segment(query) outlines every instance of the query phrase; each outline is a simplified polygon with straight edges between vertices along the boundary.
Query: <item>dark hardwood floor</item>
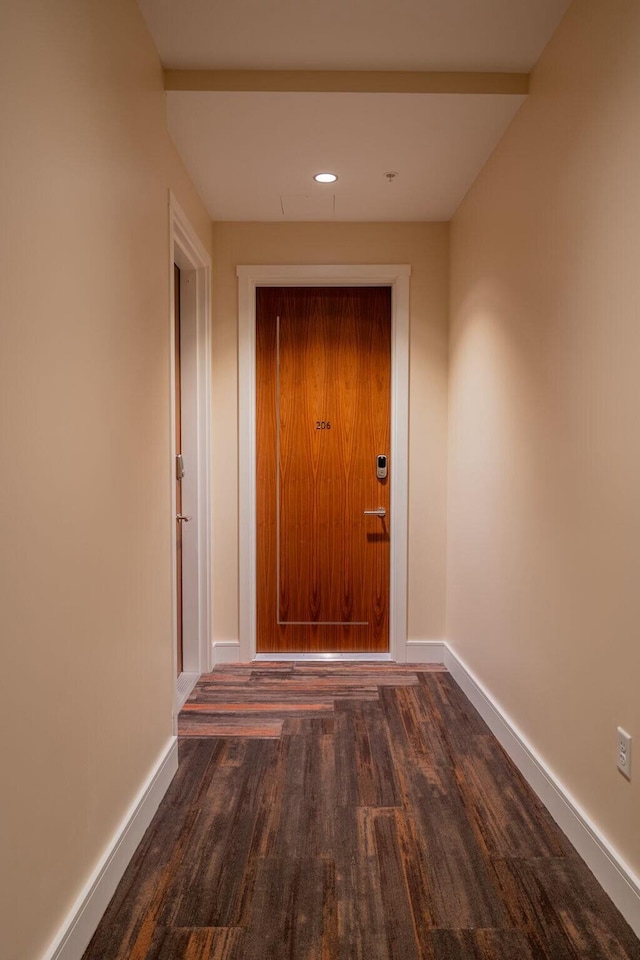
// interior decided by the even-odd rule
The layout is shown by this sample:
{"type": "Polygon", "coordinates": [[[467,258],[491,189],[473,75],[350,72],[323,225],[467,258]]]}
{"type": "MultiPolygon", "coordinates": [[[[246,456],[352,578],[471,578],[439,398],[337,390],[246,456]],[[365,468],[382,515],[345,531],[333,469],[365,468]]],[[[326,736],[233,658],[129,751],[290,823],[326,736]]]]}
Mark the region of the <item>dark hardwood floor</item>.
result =
{"type": "Polygon", "coordinates": [[[180,716],[180,768],[86,952],[84,960],[574,960],[640,960],[640,943],[449,675],[442,669],[409,665],[263,663],[223,667],[202,678],[180,716]]]}

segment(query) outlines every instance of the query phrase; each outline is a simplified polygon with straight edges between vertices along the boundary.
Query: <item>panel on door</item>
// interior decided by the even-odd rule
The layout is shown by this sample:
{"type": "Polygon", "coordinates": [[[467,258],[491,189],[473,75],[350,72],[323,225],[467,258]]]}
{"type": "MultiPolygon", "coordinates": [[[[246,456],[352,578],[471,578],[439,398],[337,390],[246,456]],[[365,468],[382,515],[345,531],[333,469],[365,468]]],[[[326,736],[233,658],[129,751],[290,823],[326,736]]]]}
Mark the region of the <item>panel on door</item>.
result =
{"type": "Polygon", "coordinates": [[[388,458],[390,445],[390,396],[391,292],[389,287],[258,288],[256,301],[257,467],[257,652],[383,652],[388,650],[389,594],[390,476],[379,457],[388,458]]]}

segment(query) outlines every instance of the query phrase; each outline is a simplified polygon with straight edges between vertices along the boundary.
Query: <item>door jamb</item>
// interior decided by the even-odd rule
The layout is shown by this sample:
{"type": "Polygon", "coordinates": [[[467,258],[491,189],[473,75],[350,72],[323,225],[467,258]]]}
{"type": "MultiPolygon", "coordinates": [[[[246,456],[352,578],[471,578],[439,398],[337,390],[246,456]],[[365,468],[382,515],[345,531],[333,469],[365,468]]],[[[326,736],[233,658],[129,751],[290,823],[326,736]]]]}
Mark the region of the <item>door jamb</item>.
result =
{"type": "Polygon", "coordinates": [[[175,407],[175,352],[174,337],[175,313],[173,263],[189,273],[195,284],[186,301],[186,315],[181,303],[182,324],[192,324],[195,332],[196,355],[195,360],[195,420],[194,429],[197,465],[194,504],[197,543],[195,564],[197,568],[196,601],[197,634],[185,639],[183,672],[176,681],[175,715],[179,711],[199,674],[210,671],[212,667],[211,634],[211,466],[211,259],[172,192],[169,191],[170,340],[171,414],[171,543],[173,676],[177,673],[176,576],[176,556],[175,433],[174,429],[175,407]]]}
{"type": "Polygon", "coordinates": [[[392,295],[391,340],[391,461],[393,476],[391,491],[392,533],[390,560],[390,585],[389,652],[393,660],[405,663],[407,655],[408,444],[409,356],[409,295],[410,265],[241,265],[237,267],[239,294],[239,618],[240,636],[235,658],[247,662],[256,658],[256,384],[255,360],[256,340],[256,288],[260,286],[390,286],[392,295]]]}

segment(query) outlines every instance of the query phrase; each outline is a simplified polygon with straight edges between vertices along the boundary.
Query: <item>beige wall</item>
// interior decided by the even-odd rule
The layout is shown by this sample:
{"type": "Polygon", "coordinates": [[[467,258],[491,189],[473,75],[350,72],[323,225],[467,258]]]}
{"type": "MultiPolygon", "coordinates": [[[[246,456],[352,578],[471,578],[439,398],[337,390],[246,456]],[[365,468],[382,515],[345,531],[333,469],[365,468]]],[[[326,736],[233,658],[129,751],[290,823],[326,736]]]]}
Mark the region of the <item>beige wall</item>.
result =
{"type": "Polygon", "coordinates": [[[409,570],[408,600],[409,638],[421,640],[442,639],[444,630],[445,574],[447,332],[448,274],[448,224],[407,223],[296,223],[218,223],[214,225],[214,317],[213,324],[214,488],[213,520],[214,534],[213,582],[214,640],[238,640],[238,553],[237,288],[236,265],[241,264],[409,263],[412,267],[410,313],[409,570]]]}
{"type": "Polygon", "coordinates": [[[168,268],[168,187],[172,188],[208,247],[211,225],[166,135],[160,63],[133,0],[12,0],[2,5],[0,139],[1,400],[2,634],[3,777],[0,855],[0,941],[3,960],[29,960],[41,956],[171,734],[172,686],[170,543],[168,268]]]}
{"type": "Polygon", "coordinates": [[[622,0],[576,0],[534,73],[531,95],[453,220],[448,597],[448,639],[633,869],[640,873],[640,600],[640,401],[640,285],[638,225],[640,221],[640,5],[622,0]],[[636,738],[635,780],[630,784],[615,771],[615,729],[620,723],[636,738]]]}

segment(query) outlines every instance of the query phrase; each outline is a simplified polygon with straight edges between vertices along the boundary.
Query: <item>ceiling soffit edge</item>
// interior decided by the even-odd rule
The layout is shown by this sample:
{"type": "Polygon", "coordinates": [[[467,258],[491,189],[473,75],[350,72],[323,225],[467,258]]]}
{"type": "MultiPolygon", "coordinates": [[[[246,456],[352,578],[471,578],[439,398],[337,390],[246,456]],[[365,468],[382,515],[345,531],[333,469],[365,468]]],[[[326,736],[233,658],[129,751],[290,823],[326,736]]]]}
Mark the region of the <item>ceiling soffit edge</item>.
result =
{"type": "Polygon", "coordinates": [[[408,71],[331,71],[265,70],[187,70],[165,69],[164,74],[165,91],[202,92],[384,93],[459,94],[527,95],[529,91],[529,73],[408,71]]]}

